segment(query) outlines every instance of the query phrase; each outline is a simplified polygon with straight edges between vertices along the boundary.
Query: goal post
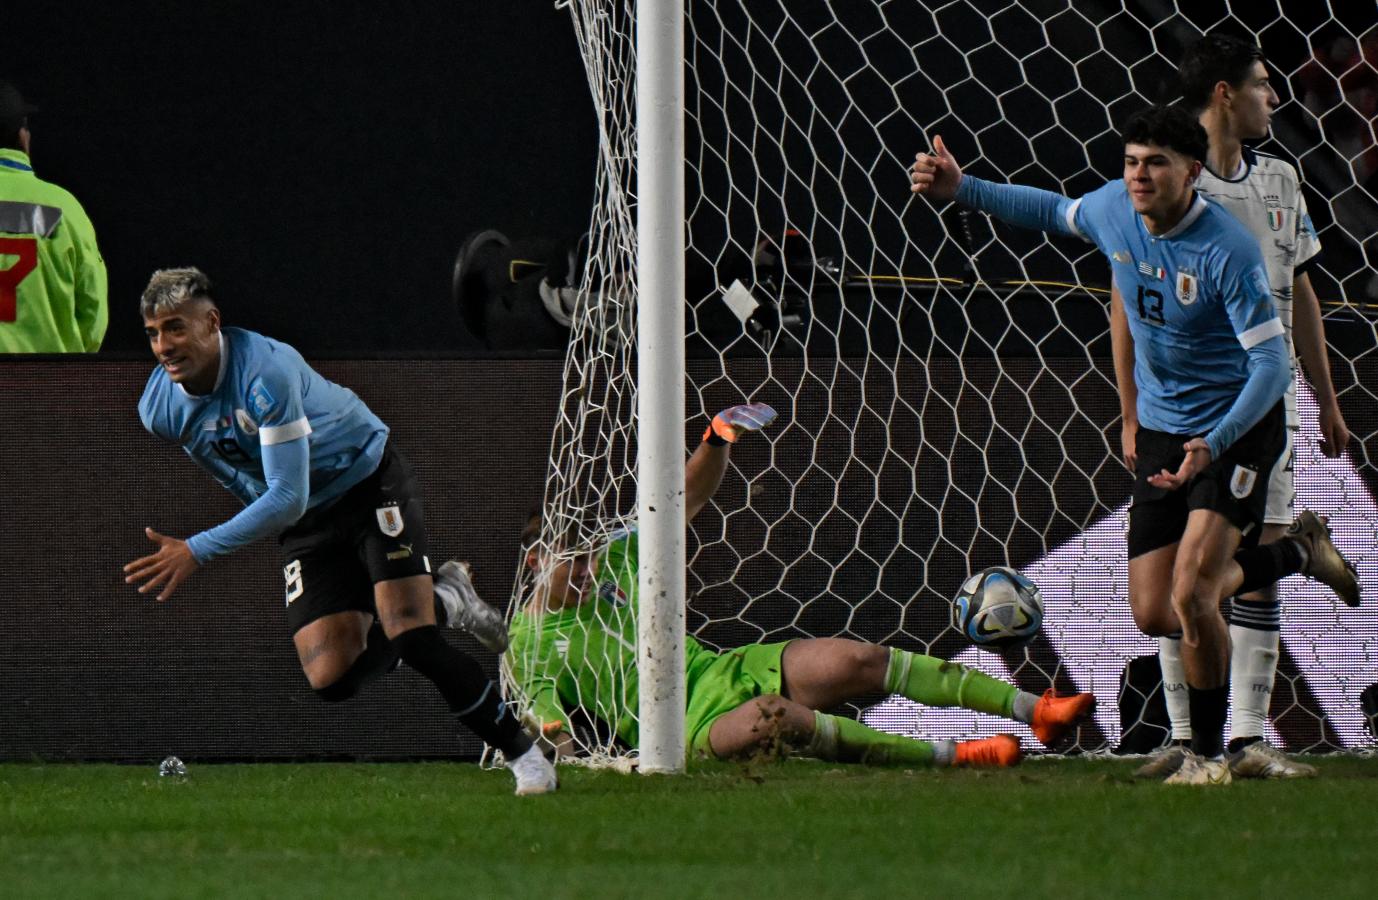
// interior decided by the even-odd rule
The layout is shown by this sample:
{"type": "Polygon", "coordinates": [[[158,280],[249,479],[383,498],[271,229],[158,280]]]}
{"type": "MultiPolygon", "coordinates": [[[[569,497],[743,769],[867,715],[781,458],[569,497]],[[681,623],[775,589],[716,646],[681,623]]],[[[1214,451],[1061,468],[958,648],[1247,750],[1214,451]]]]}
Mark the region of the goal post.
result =
{"type": "Polygon", "coordinates": [[[686,582],[685,507],[684,254],[685,250],[683,0],[639,0],[636,7],[637,141],[637,376],[638,391],[637,518],[640,541],[638,608],[638,664],[641,772],[682,772],[685,764],[685,586],[686,582]]]}
{"type": "MultiPolygon", "coordinates": [[[[1378,99],[1378,28],[1358,4],[1145,0],[947,0],[941,3],[685,0],[683,8],[632,0],[569,0],[565,5],[584,60],[600,138],[589,237],[552,441],[541,540],[553,559],[603,545],[636,527],[641,539],[641,601],[657,611],[645,624],[661,638],[688,634],[714,652],[760,642],[836,636],[895,646],[968,664],[1030,690],[1095,690],[1102,703],[1073,750],[1104,753],[1160,731],[1144,664],[1157,644],[1137,631],[1128,608],[1124,529],[1132,478],[1119,461],[1119,408],[1109,350],[1105,259],[1091,246],[937,209],[908,192],[907,167],[937,132],[972,174],[1081,195],[1119,173],[1117,127],[1130,112],[1165,97],[1181,49],[1204,33],[1223,30],[1259,41],[1282,99],[1261,151],[1296,159],[1324,253],[1308,273],[1322,302],[1336,390],[1355,439],[1347,455],[1330,460],[1317,449],[1317,406],[1304,381],[1299,390],[1297,505],[1325,513],[1364,584],[1378,584],[1378,276],[1378,147],[1366,109],[1378,99]],[[1048,611],[1043,630],[1029,647],[997,654],[971,647],[950,624],[951,597],[969,574],[992,565],[1012,566],[1040,585],[1048,611]],[[687,531],[681,523],[684,458],[715,411],[745,401],[769,402],[781,415],[771,427],[735,443],[724,485],[687,531]]],[[[1352,749],[1368,745],[1359,695],[1378,678],[1378,602],[1347,610],[1311,581],[1282,582],[1282,647],[1267,736],[1288,751],[1352,749]]],[[[586,757],[675,771],[685,751],[680,649],[661,652],[640,632],[640,692],[632,704],[622,672],[597,681],[560,673],[578,747],[586,757]],[[629,704],[641,730],[640,747],[619,741],[614,726],[629,704]]],[[[980,714],[920,707],[899,697],[861,696],[846,711],[879,729],[933,739],[987,736],[1010,725],[980,714]]],[[[526,610],[533,583],[524,570],[514,585],[513,610],[526,610]]],[[[519,705],[530,702],[509,676],[504,686],[519,705]]]]}

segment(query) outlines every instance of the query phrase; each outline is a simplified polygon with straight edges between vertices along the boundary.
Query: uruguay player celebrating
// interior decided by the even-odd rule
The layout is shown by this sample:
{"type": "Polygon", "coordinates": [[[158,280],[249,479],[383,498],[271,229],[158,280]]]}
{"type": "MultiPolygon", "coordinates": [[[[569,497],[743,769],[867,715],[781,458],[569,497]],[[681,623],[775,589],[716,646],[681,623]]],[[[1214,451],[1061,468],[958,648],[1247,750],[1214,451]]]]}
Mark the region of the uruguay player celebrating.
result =
{"type": "Polygon", "coordinates": [[[1256,239],[1228,212],[1196,195],[1193,187],[1207,153],[1207,135],[1191,113],[1176,107],[1152,107],[1131,118],[1123,130],[1124,175],[1077,200],[1029,187],[996,184],[965,175],[938,137],[934,154],[919,153],[911,170],[911,190],[939,201],[956,200],[1016,225],[1089,239],[1110,259],[1115,283],[1125,300],[1134,343],[1140,429],[1128,542],[1130,603],[1137,609],[1136,597],[1168,595],[1180,625],[1193,735],[1192,751],[1170,783],[1224,783],[1231,777],[1223,757],[1230,646],[1219,600],[1307,569],[1310,558],[1335,552],[1325,531],[1303,530],[1272,546],[1253,547],[1265,513],[1268,475],[1286,445],[1282,399],[1291,377],[1288,355],[1256,239]]]}
{"type": "Polygon", "coordinates": [[[474,614],[468,603],[479,602],[459,564],[442,565],[439,582],[431,576],[420,491],[409,463],[388,444],[389,429],[351,391],[323,378],[291,347],[247,330],[223,328],[208,278],[196,268],[155,271],[140,301],[145,330],[158,361],[138,407],[147,430],[177,444],[246,505],[234,518],[183,541],[146,529],[158,551],[124,566],[127,581],[165,601],[200,565],[268,536],[278,535],[285,557],[287,618],[306,678],[322,700],[336,702],[350,698],[371,678],[391,669],[399,658],[434,683],[456,717],[486,742],[504,751],[517,779],[517,794],[545,793],[556,788],[555,773],[473,657],[449,645],[438,632],[435,601],[439,597],[450,625],[474,614]]]}
{"type": "MultiPolygon", "coordinates": [[[[1206,132],[1211,146],[1195,190],[1233,215],[1252,233],[1260,247],[1295,373],[1299,356],[1318,405],[1321,451],[1331,458],[1342,453],[1350,437],[1331,378],[1321,309],[1308,273],[1322,249],[1307,209],[1297,169],[1283,160],[1256,151],[1246,144],[1266,137],[1278,100],[1259,46],[1235,37],[1215,32],[1186,47],[1177,70],[1184,106],[1194,113],[1206,132]]],[[[1233,778],[1288,778],[1316,776],[1317,768],[1293,759],[1266,741],[1265,731],[1280,654],[1280,604],[1273,587],[1231,599],[1229,606],[1231,649],[1230,739],[1226,753],[1233,778]]],[[[1135,773],[1139,777],[1166,778],[1177,768],[1190,741],[1190,718],[1176,617],[1167,597],[1140,596],[1151,608],[1134,610],[1143,633],[1156,637],[1172,740],[1135,773]]],[[[1268,476],[1268,499],[1259,543],[1268,544],[1284,536],[1288,529],[1328,530],[1325,520],[1306,510],[1294,519],[1294,454],[1289,446],[1268,476]]],[[[1122,413],[1122,446],[1128,468],[1134,469],[1138,393],[1133,376],[1133,348],[1123,302],[1112,291],[1111,338],[1122,413]]],[[[1293,380],[1284,400],[1287,431],[1295,435],[1300,426],[1293,380]]],[[[1311,569],[1331,567],[1342,580],[1348,573],[1341,558],[1312,558],[1311,569]]],[[[1339,598],[1352,607],[1360,603],[1358,579],[1351,579],[1339,598]]]]}

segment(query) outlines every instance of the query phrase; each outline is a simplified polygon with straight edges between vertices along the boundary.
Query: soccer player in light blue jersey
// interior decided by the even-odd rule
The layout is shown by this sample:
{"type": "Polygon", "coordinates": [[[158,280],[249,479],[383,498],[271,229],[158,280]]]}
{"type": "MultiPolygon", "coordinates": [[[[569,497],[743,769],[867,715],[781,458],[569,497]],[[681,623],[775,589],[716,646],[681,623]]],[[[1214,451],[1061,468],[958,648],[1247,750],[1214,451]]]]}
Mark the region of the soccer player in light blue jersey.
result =
{"type": "MultiPolygon", "coordinates": [[[[1296,167],[1283,160],[1258,152],[1244,143],[1266,137],[1273,112],[1279,101],[1258,45],[1224,34],[1210,34],[1185,49],[1178,74],[1184,106],[1194,112],[1208,136],[1209,150],[1195,189],[1244,223],[1260,247],[1294,371],[1299,356],[1318,405],[1321,449],[1328,457],[1342,453],[1350,437],[1331,378],[1320,306],[1307,272],[1322,250],[1309,216],[1296,167]]],[[[1280,651],[1280,606],[1273,586],[1233,599],[1228,607],[1231,645],[1229,762],[1233,778],[1286,778],[1315,776],[1318,769],[1288,757],[1264,738],[1280,651]]],[[[1180,765],[1192,734],[1178,633],[1174,632],[1150,634],[1158,639],[1164,698],[1171,727],[1170,742],[1135,773],[1141,777],[1166,777],[1180,765]]],[[[1122,444],[1126,465],[1133,471],[1137,436],[1137,390],[1133,375],[1133,344],[1121,297],[1112,291],[1111,332],[1122,415],[1122,444]]],[[[1279,540],[1294,521],[1293,454],[1290,444],[1269,475],[1268,499],[1259,542],[1265,544],[1279,540]]],[[[1172,617],[1168,598],[1138,597],[1163,613],[1147,610],[1141,618],[1160,626],[1172,617]]],[[[1284,400],[1288,437],[1300,428],[1293,377],[1284,400]]],[[[1359,604],[1357,580],[1352,591],[1341,596],[1348,605],[1359,604]]]]}
{"type": "Polygon", "coordinates": [[[1197,195],[1193,187],[1208,149],[1206,134],[1190,112],[1174,107],[1152,107],[1131,118],[1122,131],[1124,176],[1076,200],[1039,189],[988,182],[965,174],[938,136],[932,154],[918,153],[910,174],[911,190],[937,201],[955,200],[1014,224],[1092,241],[1110,259],[1115,283],[1125,300],[1134,346],[1140,432],[1129,532],[1130,602],[1138,614],[1138,596],[1170,596],[1174,627],[1180,626],[1193,735],[1192,751],[1169,782],[1191,784],[1223,783],[1231,779],[1222,744],[1228,697],[1229,637],[1219,606],[1222,597],[1263,586],[1300,570],[1324,580],[1330,572],[1310,571],[1309,561],[1335,552],[1325,528],[1298,527],[1287,540],[1263,548],[1240,543],[1260,530],[1267,496],[1267,475],[1285,448],[1283,399],[1290,373],[1283,333],[1256,240],[1235,218],[1197,195]]]}
{"type": "Polygon", "coordinates": [[[457,719],[505,755],[517,779],[517,794],[545,793],[556,788],[555,772],[476,661],[444,640],[437,627],[436,599],[450,625],[464,620],[479,601],[458,563],[442,565],[438,581],[431,573],[420,489],[409,463],[388,444],[389,428],[351,391],[319,376],[292,347],[242,328],[223,328],[209,279],[196,268],[156,271],[141,299],[145,331],[158,362],[138,406],[148,431],[177,444],[246,505],[235,517],[183,540],[145,529],[158,550],[125,566],[126,580],[166,601],[201,565],[265,537],[277,536],[285,557],[287,619],[305,676],[320,698],[333,703],[353,697],[364,684],[402,660],[434,684],[457,719]]]}

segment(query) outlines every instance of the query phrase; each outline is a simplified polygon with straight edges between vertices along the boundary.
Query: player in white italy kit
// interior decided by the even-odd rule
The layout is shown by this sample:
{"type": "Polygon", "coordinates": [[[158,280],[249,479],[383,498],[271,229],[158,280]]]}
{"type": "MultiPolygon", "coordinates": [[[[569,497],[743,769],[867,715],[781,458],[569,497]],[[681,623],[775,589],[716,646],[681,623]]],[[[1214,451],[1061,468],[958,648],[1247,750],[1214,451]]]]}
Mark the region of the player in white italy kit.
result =
{"type": "MultiPolygon", "coordinates": [[[[1289,163],[1244,147],[1243,141],[1265,138],[1277,100],[1258,46],[1230,37],[1210,35],[1186,49],[1178,72],[1185,106],[1197,115],[1210,140],[1207,161],[1195,186],[1198,193],[1226,208],[1259,242],[1273,299],[1284,328],[1293,373],[1285,399],[1288,448],[1271,473],[1261,543],[1276,541],[1292,521],[1295,490],[1293,479],[1293,436],[1299,429],[1294,375],[1299,354],[1318,402],[1322,453],[1336,457],[1350,440],[1330,376],[1319,304],[1306,271],[1320,252],[1319,241],[1310,220],[1296,169],[1289,163]]],[[[1235,777],[1312,777],[1316,768],[1287,758],[1263,739],[1279,652],[1279,606],[1274,586],[1234,599],[1230,611],[1231,673],[1230,767],[1235,777]]],[[[1145,777],[1166,777],[1179,766],[1191,734],[1179,633],[1158,637],[1165,698],[1172,727],[1171,742],[1138,771],[1145,777]]],[[[1133,350],[1118,291],[1112,299],[1112,332],[1124,419],[1122,442],[1127,465],[1133,470],[1138,423],[1135,408],[1137,392],[1132,376],[1133,350]]],[[[1345,602],[1358,602],[1356,593],[1345,602]]]]}

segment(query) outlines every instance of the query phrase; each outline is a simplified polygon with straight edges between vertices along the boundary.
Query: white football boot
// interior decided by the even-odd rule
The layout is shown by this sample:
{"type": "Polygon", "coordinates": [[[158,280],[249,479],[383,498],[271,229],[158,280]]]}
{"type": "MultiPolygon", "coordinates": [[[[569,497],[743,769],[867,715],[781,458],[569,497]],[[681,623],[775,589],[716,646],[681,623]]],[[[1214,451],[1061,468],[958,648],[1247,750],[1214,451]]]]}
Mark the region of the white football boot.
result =
{"type": "Polygon", "coordinates": [[[536,795],[554,792],[559,785],[555,767],[545,756],[537,745],[533,744],[525,753],[507,763],[516,780],[515,795],[520,796],[536,795]]]}
{"type": "Polygon", "coordinates": [[[1279,749],[1261,739],[1231,754],[1227,754],[1228,766],[1233,776],[1239,778],[1277,779],[1308,778],[1318,776],[1318,771],[1316,767],[1290,758],[1279,749]]]}
{"type": "Polygon", "coordinates": [[[1232,780],[1229,766],[1224,759],[1208,759],[1188,751],[1177,771],[1165,779],[1164,784],[1185,785],[1204,785],[1227,784],[1232,780]]]}
{"type": "Polygon", "coordinates": [[[1161,748],[1152,754],[1146,762],[1134,771],[1133,776],[1137,778],[1150,779],[1164,779],[1173,774],[1180,768],[1189,751],[1185,745],[1173,743],[1161,748]]]}
{"type": "Polygon", "coordinates": [[[467,563],[463,563],[451,560],[442,564],[436,574],[436,594],[445,608],[448,627],[469,632],[491,651],[501,654],[507,647],[509,642],[506,624],[501,613],[479,597],[472,583],[467,563]]]}

